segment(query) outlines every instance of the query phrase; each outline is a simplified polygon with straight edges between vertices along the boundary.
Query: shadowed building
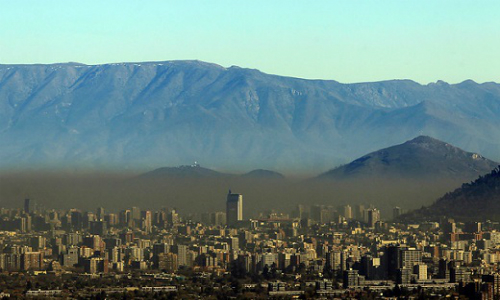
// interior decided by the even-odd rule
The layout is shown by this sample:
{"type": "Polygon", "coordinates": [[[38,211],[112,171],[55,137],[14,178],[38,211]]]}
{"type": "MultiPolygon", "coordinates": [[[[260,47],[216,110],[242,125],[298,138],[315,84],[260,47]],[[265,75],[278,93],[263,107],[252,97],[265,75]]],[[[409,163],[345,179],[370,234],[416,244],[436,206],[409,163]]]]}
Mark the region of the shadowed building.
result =
{"type": "Polygon", "coordinates": [[[243,220],[243,197],[241,194],[237,194],[231,193],[231,189],[227,195],[226,210],[227,226],[233,226],[237,224],[238,222],[243,220]]]}
{"type": "Polygon", "coordinates": [[[29,214],[30,212],[30,199],[28,198],[27,197],[24,201],[24,213],[29,214]]]}

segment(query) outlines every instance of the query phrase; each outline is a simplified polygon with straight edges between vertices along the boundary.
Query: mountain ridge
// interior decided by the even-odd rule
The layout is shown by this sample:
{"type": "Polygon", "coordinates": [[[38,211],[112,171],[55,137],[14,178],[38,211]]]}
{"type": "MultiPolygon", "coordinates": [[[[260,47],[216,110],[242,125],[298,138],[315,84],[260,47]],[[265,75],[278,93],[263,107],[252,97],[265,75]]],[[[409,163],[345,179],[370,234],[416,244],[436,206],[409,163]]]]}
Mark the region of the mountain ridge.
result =
{"type": "Polygon", "coordinates": [[[499,164],[489,160],[479,154],[465,151],[450,144],[428,136],[419,136],[404,143],[375,151],[365,155],[345,165],[333,169],[318,176],[319,179],[333,179],[342,180],[358,178],[367,178],[371,177],[378,178],[412,178],[416,179],[431,178],[461,178],[465,180],[469,180],[486,173],[499,164]]]}
{"type": "Polygon", "coordinates": [[[49,167],[149,169],[164,165],[178,165],[186,161],[198,161],[218,168],[239,171],[255,166],[287,172],[299,170],[323,170],[346,162],[366,153],[408,140],[420,134],[432,135],[467,150],[500,160],[500,85],[488,83],[434,84],[424,85],[408,80],[401,80],[366,83],[344,84],[331,80],[312,80],[265,74],[257,70],[237,67],[224,68],[219,65],[197,61],[142,62],[97,65],[65,64],[43,65],[0,65],[0,169],[14,168],[49,167]]]}
{"type": "Polygon", "coordinates": [[[162,167],[149,171],[138,176],[138,178],[145,179],[157,179],[180,178],[236,178],[259,179],[285,179],[284,175],[271,170],[261,169],[255,169],[243,174],[236,174],[223,172],[200,166],[200,165],[196,163],[191,165],[183,165],[175,167],[162,167]]]}
{"type": "Polygon", "coordinates": [[[183,60],[161,60],[139,61],[128,61],[90,64],[79,62],[65,62],[43,63],[16,63],[12,64],[4,63],[0,63],[0,67],[33,66],[85,66],[89,67],[104,66],[129,65],[134,64],[146,64],[153,65],[182,63],[206,65],[218,67],[226,70],[231,68],[257,71],[260,73],[271,76],[309,81],[332,82],[348,85],[356,85],[380,83],[391,82],[405,82],[417,84],[421,86],[438,85],[460,85],[470,83],[480,85],[491,84],[500,85],[500,82],[490,81],[478,82],[472,79],[465,79],[459,82],[452,83],[442,80],[438,80],[434,82],[422,83],[406,78],[398,78],[369,81],[351,82],[342,82],[331,79],[305,78],[294,76],[289,76],[265,72],[255,68],[243,67],[232,65],[228,67],[225,67],[219,64],[195,59],[187,59],[183,60]]]}

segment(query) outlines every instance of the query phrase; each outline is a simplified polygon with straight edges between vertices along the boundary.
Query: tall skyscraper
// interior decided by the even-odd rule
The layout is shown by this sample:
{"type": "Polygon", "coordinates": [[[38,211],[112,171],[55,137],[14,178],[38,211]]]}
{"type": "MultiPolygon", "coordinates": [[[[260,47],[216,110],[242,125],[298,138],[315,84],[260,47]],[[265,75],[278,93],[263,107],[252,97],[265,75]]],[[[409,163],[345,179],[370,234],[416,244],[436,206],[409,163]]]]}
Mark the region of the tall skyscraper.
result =
{"type": "Polygon", "coordinates": [[[176,249],[178,264],[180,266],[184,266],[188,265],[187,260],[187,256],[189,248],[187,245],[182,245],[178,244],[180,245],[176,245],[176,249]]]}
{"type": "Polygon", "coordinates": [[[396,207],[393,208],[393,219],[397,219],[402,213],[402,209],[401,208],[396,206],[396,207]]]}
{"type": "Polygon", "coordinates": [[[29,214],[30,212],[30,199],[28,198],[27,197],[24,201],[24,213],[29,214]]]}
{"type": "Polygon", "coordinates": [[[355,208],[355,216],[356,220],[363,222],[365,218],[365,206],[361,204],[357,204],[355,208]]]}
{"type": "Polygon", "coordinates": [[[229,190],[229,192],[227,196],[226,209],[227,226],[233,226],[239,221],[243,220],[243,196],[240,194],[235,194],[230,191],[232,190],[229,190]]]}
{"type": "Polygon", "coordinates": [[[105,215],[105,211],[103,207],[99,207],[98,209],[97,207],[97,220],[100,221],[104,220],[105,215]]]}
{"type": "Polygon", "coordinates": [[[374,228],[376,223],[376,222],[380,221],[380,212],[379,210],[375,208],[372,208],[367,210],[368,216],[368,222],[369,227],[374,228]]]}
{"type": "Polygon", "coordinates": [[[131,215],[133,220],[137,220],[137,221],[141,219],[141,212],[140,208],[136,207],[132,207],[131,210],[131,215]]]}
{"type": "Polygon", "coordinates": [[[142,211],[141,214],[141,220],[142,218],[141,224],[141,228],[147,233],[151,233],[152,227],[152,212],[148,210],[146,211],[142,211]]]}
{"type": "Polygon", "coordinates": [[[351,220],[353,218],[352,213],[352,209],[350,205],[345,205],[343,208],[344,217],[348,220],[351,220]]]}
{"type": "Polygon", "coordinates": [[[304,205],[298,204],[300,205],[297,205],[295,210],[293,212],[293,217],[300,219],[302,219],[306,217],[306,210],[304,205]]]}

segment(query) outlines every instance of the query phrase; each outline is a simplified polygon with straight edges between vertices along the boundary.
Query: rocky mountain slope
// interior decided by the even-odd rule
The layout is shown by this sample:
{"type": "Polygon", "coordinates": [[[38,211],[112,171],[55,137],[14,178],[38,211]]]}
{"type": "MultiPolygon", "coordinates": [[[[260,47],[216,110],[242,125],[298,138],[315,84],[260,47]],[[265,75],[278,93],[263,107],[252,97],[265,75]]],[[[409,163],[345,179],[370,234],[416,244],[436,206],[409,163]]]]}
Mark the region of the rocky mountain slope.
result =
{"type": "Polygon", "coordinates": [[[360,178],[399,178],[418,179],[441,178],[459,179],[463,181],[473,180],[479,176],[487,173],[499,164],[474,153],[468,152],[436,139],[426,136],[420,136],[402,144],[379,150],[361,157],[347,164],[329,171],[319,176],[319,178],[340,180],[360,178]]]}
{"type": "Polygon", "coordinates": [[[424,85],[407,80],[352,84],[342,84],[334,81],[306,80],[265,74],[256,70],[234,67],[226,68],[213,64],[196,61],[169,61],[162,62],[85,65],[72,63],[47,65],[0,65],[0,168],[31,168],[35,167],[149,169],[167,165],[180,165],[196,161],[211,168],[232,171],[257,168],[266,168],[283,171],[305,170],[327,170],[367,153],[422,135],[429,135],[500,161],[500,85],[495,83],[478,84],[470,81],[452,85],[442,82],[424,85]]]}
{"type": "Polygon", "coordinates": [[[500,216],[500,166],[484,176],[481,176],[473,182],[464,184],[459,188],[451,192],[446,194],[431,205],[411,212],[401,217],[403,221],[411,222],[417,220],[421,221],[426,220],[438,221],[444,218],[452,218],[462,221],[474,221],[497,220],[500,216]]]}

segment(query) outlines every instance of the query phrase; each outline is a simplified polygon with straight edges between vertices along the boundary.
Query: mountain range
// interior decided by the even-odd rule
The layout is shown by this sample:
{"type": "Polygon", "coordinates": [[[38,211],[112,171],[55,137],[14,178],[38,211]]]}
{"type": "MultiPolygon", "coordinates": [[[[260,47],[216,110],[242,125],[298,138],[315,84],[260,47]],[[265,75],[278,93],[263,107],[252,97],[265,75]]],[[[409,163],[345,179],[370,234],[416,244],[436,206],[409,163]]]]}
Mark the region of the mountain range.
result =
{"type": "Polygon", "coordinates": [[[439,82],[424,85],[408,80],[397,80],[368,83],[343,84],[335,81],[309,80],[265,74],[257,70],[237,67],[225,68],[214,64],[197,61],[158,62],[87,65],[72,63],[45,65],[0,65],[0,169],[35,167],[149,169],[167,165],[180,165],[196,161],[215,170],[237,171],[254,168],[288,171],[304,170],[325,171],[375,150],[404,142],[420,135],[429,135],[478,154],[500,161],[500,85],[496,83],[479,84],[469,80],[458,84],[439,82]]]}
{"type": "MultiPolygon", "coordinates": [[[[168,192],[161,193],[165,196],[175,190],[182,190],[182,192],[168,197],[182,199],[192,189],[197,190],[209,202],[208,194],[217,195],[215,186],[219,191],[232,187],[246,195],[255,209],[266,203],[279,207],[290,206],[305,201],[328,203],[348,203],[353,204],[367,202],[373,204],[387,212],[395,206],[415,209],[424,205],[430,205],[435,199],[469,181],[491,172],[498,164],[475,153],[467,152],[445,142],[426,136],[420,136],[402,144],[375,151],[346,164],[319,175],[305,180],[298,178],[286,178],[281,174],[274,171],[259,169],[243,174],[221,172],[195,164],[176,167],[163,167],[145,173],[128,181],[131,185],[138,184],[143,186],[139,190],[149,190],[170,187],[168,192]],[[259,191],[263,194],[255,195],[253,191],[259,191]]],[[[220,196],[214,198],[214,202],[206,205],[215,205],[220,200],[220,196]]],[[[185,204],[180,200],[175,203],[180,207],[185,204]]]]}
{"type": "MultiPolygon", "coordinates": [[[[444,178],[458,182],[469,181],[488,173],[500,164],[475,153],[468,152],[442,141],[426,136],[420,136],[402,144],[375,151],[359,158],[345,165],[340,166],[311,179],[322,179],[339,181],[376,178],[378,180],[409,179],[420,180],[439,179],[444,178]]],[[[284,175],[274,171],[262,169],[257,169],[241,175],[221,172],[203,167],[197,164],[174,167],[164,167],[153,170],[140,175],[141,178],[165,179],[170,178],[219,178],[238,177],[252,179],[285,179],[284,175]]]]}
{"type": "Polygon", "coordinates": [[[274,171],[261,169],[253,170],[247,173],[239,175],[239,174],[222,173],[208,168],[203,167],[197,164],[192,165],[184,165],[176,167],[164,167],[153,170],[140,175],[139,177],[143,179],[158,179],[181,178],[192,178],[207,179],[236,177],[251,179],[284,179],[286,176],[274,171]]]}
{"type": "MultiPolygon", "coordinates": [[[[371,153],[324,174],[304,180],[300,177],[286,177],[274,171],[259,169],[242,174],[219,171],[195,164],[176,167],[162,167],[139,175],[135,172],[104,173],[44,172],[0,172],[0,205],[17,207],[25,195],[35,195],[52,206],[70,208],[76,204],[90,208],[105,204],[110,208],[133,206],[140,199],[141,206],[162,207],[166,205],[191,213],[224,208],[225,194],[229,188],[244,195],[246,213],[262,212],[262,207],[281,210],[299,204],[351,205],[362,204],[372,204],[386,213],[396,206],[413,209],[432,204],[435,199],[457,188],[464,182],[488,173],[495,167],[495,163],[477,154],[463,151],[447,143],[425,136],[421,136],[407,142],[371,153]]],[[[458,207],[475,206],[474,202],[469,203],[457,201],[458,207]]],[[[439,209],[445,211],[447,206],[453,206],[455,202],[450,201],[439,209]]]]}

